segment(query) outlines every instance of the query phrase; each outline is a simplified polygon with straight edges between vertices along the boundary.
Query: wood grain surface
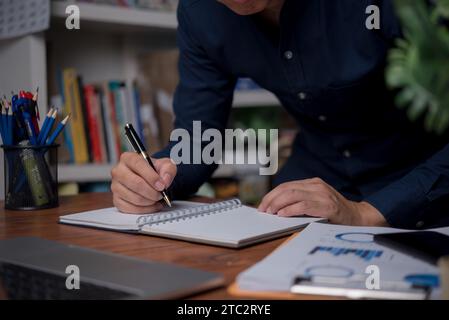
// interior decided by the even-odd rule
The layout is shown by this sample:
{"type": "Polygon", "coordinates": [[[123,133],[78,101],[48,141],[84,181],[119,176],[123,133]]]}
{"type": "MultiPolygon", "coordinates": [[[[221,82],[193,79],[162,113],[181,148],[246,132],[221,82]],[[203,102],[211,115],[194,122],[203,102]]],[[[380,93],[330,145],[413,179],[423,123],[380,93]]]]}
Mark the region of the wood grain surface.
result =
{"type": "MultiPolygon", "coordinates": [[[[110,193],[91,193],[70,197],[60,197],[60,204],[58,208],[39,211],[12,211],[3,209],[3,203],[0,203],[0,239],[4,239],[22,236],[34,236],[80,246],[136,257],[141,259],[172,263],[180,265],[223,274],[226,280],[226,286],[231,284],[239,273],[262,259],[283,243],[286,237],[274,240],[239,250],[223,248],[141,235],[137,235],[58,224],[58,217],[62,215],[103,208],[112,206],[112,197],[110,193]]],[[[225,287],[219,289],[200,294],[190,298],[197,299],[235,299],[227,291],[225,287]]],[[[209,200],[202,198],[196,200],[204,202],[209,200]]]]}

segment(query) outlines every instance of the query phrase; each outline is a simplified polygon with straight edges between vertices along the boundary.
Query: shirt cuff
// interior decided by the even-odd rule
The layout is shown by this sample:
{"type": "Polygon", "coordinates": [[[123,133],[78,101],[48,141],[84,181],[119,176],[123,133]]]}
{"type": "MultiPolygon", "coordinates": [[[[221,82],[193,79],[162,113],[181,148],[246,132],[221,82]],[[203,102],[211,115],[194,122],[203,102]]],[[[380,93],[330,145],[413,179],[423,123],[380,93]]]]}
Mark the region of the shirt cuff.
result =
{"type": "Polygon", "coordinates": [[[401,179],[394,182],[377,192],[369,196],[364,200],[373,206],[383,215],[390,226],[398,228],[413,229],[419,228],[424,224],[423,219],[424,210],[429,203],[427,194],[439,176],[423,167],[414,170],[401,179]]]}

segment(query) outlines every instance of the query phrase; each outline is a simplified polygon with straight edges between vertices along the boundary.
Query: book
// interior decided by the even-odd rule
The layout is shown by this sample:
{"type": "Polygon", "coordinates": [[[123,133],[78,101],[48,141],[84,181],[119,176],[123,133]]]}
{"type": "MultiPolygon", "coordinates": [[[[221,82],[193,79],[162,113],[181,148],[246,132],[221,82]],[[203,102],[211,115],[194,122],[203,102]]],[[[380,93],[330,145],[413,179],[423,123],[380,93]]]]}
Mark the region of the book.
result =
{"type": "Polygon", "coordinates": [[[104,122],[105,126],[107,146],[109,157],[109,163],[117,163],[120,155],[120,143],[119,128],[117,124],[117,120],[116,116],[114,98],[113,94],[109,88],[109,84],[104,82],[103,89],[102,101],[102,105],[104,116],[104,122]]]}
{"type": "Polygon", "coordinates": [[[88,128],[91,147],[92,157],[93,162],[97,163],[101,163],[105,162],[104,159],[105,152],[104,148],[105,142],[104,143],[103,128],[101,114],[100,105],[97,92],[95,86],[91,85],[86,85],[84,88],[84,93],[88,128]]]}
{"type": "MultiPolygon", "coordinates": [[[[71,136],[71,121],[66,123],[66,128],[63,132],[63,135],[58,137],[57,142],[62,146],[59,158],[59,161],[66,163],[74,163],[74,153],[73,142],[71,136]]],[[[60,94],[58,95],[53,95],[51,99],[51,104],[54,106],[62,106],[62,116],[64,117],[69,114],[67,108],[65,92],[64,79],[62,70],[58,70],[56,73],[56,80],[58,89],[60,94]]]]}
{"type": "Polygon", "coordinates": [[[65,69],[63,72],[64,92],[65,104],[65,110],[67,113],[71,113],[72,117],[70,129],[71,129],[71,136],[73,143],[74,159],[76,164],[84,164],[89,161],[89,157],[85,133],[83,112],[81,103],[81,99],[78,80],[76,70],[72,69],[65,69]]]}
{"type": "Polygon", "coordinates": [[[89,114],[87,110],[86,102],[85,97],[84,86],[82,78],[79,76],[77,76],[78,89],[79,99],[80,97],[81,110],[83,118],[83,127],[82,127],[85,133],[85,142],[87,150],[88,156],[88,162],[90,163],[94,162],[93,145],[92,147],[91,134],[92,134],[89,129],[89,120],[88,118],[89,114]]]}
{"type": "Polygon", "coordinates": [[[308,224],[320,220],[319,218],[297,217],[282,217],[261,213],[256,209],[243,205],[238,198],[211,204],[201,204],[184,201],[173,201],[173,208],[167,208],[160,212],[144,215],[123,214],[115,208],[109,208],[62,216],[58,219],[60,223],[105,229],[123,232],[132,232],[140,234],[163,237],[206,244],[234,248],[240,248],[293,233],[299,230],[308,224]]]}
{"type": "MultiPolygon", "coordinates": [[[[125,96],[124,89],[124,83],[117,81],[110,81],[109,84],[109,89],[112,95],[114,103],[116,120],[115,123],[117,132],[120,133],[127,122],[126,115],[126,109],[127,109],[125,96]]],[[[127,146],[127,142],[126,137],[122,134],[118,134],[119,148],[118,152],[120,153],[125,150],[127,146]]]]}
{"type": "Polygon", "coordinates": [[[96,91],[97,95],[97,102],[99,106],[99,114],[98,114],[100,126],[99,130],[101,137],[102,145],[101,145],[104,158],[104,162],[108,163],[112,163],[110,152],[110,148],[108,140],[109,140],[108,133],[109,135],[108,128],[108,114],[106,110],[105,104],[105,100],[104,95],[101,89],[98,86],[96,91]]]}
{"type": "Polygon", "coordinates": [[[136,129],[138,133],[144,144],[145,144],[145,137],[144,133],[143,128],[141,113],[141,98],[139,90],[136,82],[133,82],[131,92],[131,96],[132,104],[134,112],[134,121],[130,123],[135,123],[136,125],[136,129]]]}
{"type": "MultiPolygon", "coordinates": [[[[49,92],[53,102],[52,106],[62,109],[62,118],[72,113],[72,120],[67,124],[63,134],[58,139],[58,143],[61,144],[59,163],[76,164],[115,164],[119,161],[120,153],[130,150],[128,144],[122,133],[123,128],[126,123],[133,123],[141,136],[144,132],[142,113],[141,86],[137,85],[138,81],[133,79],[106,79],[100,82],[92,82],[84,83],[82,75],[75,68],[52,65],[48,73],[54,76],[49,78],[49,92]]],[[[157,128],[152,123],[152,128],[159,137],[157,128]]],[[[158,151],[152,143],[152,150],[158,151]]]]}

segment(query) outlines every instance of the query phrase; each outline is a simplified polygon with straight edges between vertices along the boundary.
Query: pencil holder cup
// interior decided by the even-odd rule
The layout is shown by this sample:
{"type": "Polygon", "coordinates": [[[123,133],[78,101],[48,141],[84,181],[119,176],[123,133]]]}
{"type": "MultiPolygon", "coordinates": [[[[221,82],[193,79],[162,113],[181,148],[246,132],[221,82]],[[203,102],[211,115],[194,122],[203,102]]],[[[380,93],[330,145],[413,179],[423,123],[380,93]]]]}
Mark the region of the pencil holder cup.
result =
{"type": "Polygon", "coordinates": [[[59,145],[41,146],[35,146],[21,144],[13,146],[2,146],[4,153],[5,205],[5,209],[16,210],[36,210],[57,207],[59,203],[58,196],[57,158],[59,145]]]}

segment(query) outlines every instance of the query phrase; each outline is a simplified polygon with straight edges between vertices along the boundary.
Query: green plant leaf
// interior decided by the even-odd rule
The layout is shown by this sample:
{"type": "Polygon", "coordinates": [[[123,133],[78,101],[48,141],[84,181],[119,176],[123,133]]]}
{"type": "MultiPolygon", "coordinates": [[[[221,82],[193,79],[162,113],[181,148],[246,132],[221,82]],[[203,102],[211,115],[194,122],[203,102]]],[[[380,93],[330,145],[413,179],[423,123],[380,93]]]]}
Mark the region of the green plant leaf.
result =
{"type": "Polygon", "coordinates": [[[449,0],[437,0],[434,7],[427,5],[427,0],[395,0],[394,4],[402,25],[404,38],[395,41],[396,47],[391,49],[387,57],[388,63],[385,76],[387,84],[390,88],[400,89],[396,99],[397,106],[401,108],[408,107],[407,114],[412,121],[425,114],[425,127],[430,131],[441,133],[449,128],[449,29],[440,23],[442,17],[449,17],[449,0]]]}

